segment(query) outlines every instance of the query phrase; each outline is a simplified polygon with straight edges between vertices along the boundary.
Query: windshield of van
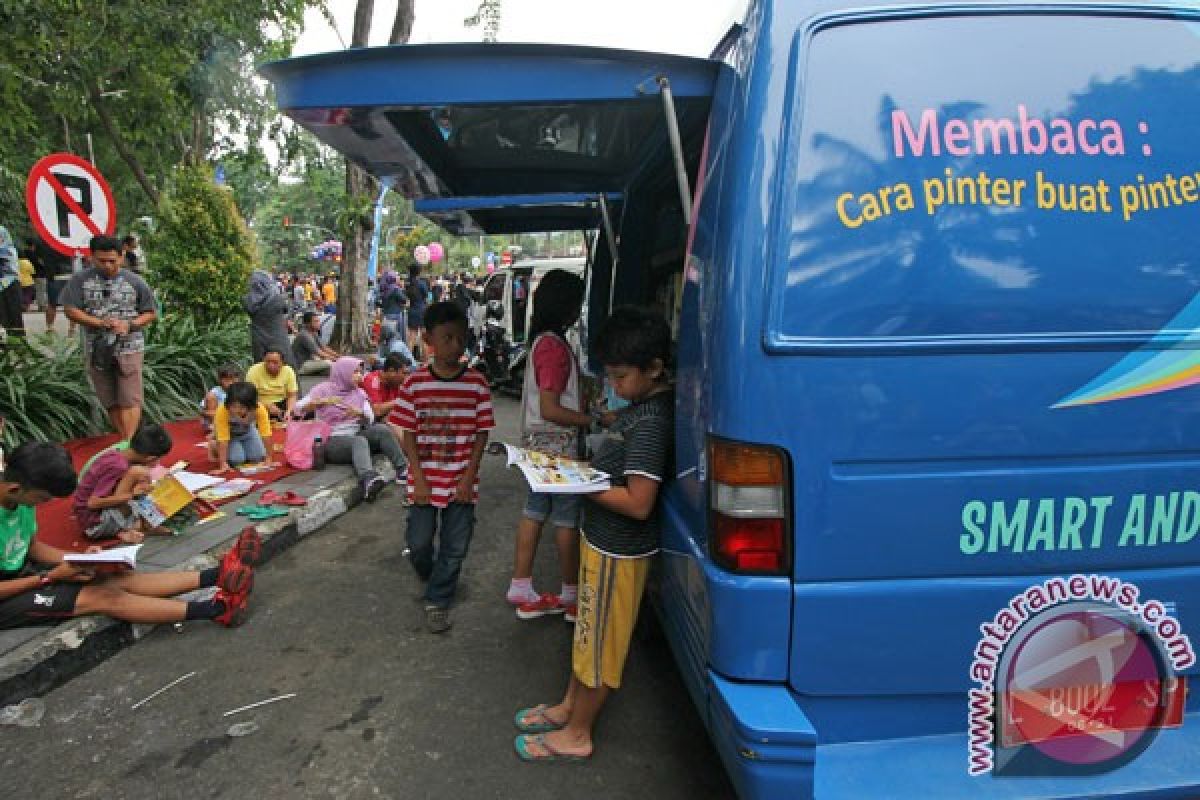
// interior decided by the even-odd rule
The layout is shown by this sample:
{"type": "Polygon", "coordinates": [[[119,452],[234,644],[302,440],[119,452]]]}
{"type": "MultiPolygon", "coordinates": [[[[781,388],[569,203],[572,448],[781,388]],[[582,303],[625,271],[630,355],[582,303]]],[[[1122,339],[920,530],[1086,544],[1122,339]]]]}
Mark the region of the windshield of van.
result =
{"type": "Polygon", "coordinates": [[[1200,150],[1200,26],[1175,19],[1106,15],[984,15],[896,19],[829,26],[800,43],[795,63],[803,65],[787,137],[791,156],[774,263],[769,339],[778,346],[1007,341],[1143,341],[1163,331],[1177,339],[1200,328],[1200,305],[1188,307],[1200,288],[1200,150]]]}

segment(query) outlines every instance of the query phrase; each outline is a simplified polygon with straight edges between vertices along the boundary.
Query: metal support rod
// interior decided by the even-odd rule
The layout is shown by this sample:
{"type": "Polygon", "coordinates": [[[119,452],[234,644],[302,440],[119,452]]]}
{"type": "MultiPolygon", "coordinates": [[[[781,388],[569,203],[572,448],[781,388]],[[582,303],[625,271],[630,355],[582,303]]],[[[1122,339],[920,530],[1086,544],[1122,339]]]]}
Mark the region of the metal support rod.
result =
{"type": "Polygon", "coordinates": [[[681,202],[683,217],[686,225],[691,226],[692,197],[689,183],[675,108],[668,78],[660,74],[656,79],[661,94],[669,139],[673,155],[677,181],[681,202]]]}
{"type": "Polygon", "coordinates": [[[606,238],[611,256],[610,283],[608,309],[611,313],[613,307],[618,263],[619,259],[616,240],[612,224],[611,216],[605,195],[602,192],[599,196],[599,205],[606,238]]]}

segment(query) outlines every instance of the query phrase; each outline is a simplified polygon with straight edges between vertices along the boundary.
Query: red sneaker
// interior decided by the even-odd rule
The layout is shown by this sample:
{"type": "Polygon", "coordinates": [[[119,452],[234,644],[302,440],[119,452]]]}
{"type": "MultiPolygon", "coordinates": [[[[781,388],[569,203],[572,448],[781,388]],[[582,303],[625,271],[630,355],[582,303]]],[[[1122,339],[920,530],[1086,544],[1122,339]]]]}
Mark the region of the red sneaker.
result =
{"type": "Polygon", "coordinates": [[[222,602],[225,606],[225,611],[213,619],[213,621],[226,627],[237,627],[244,623],[247,615],[248,593],[230,593],[219,589],[214,599],[222,602]]]}
{"type": "Polygon", "coordinates": [[[567,623],[574,624],[577,617],[577,605],[573,603],[566,605],[564,611],[564,619],[567,623]]]}
{"type": "Polygon", "coordinates": [[[263,544],[262,539],[254,526],[247,526],[239,535],[231,549],[223,558],[221,563],[222,573],[226,569],[240,564],[248,566],[255,566],[261,561],[263,544]]]}
{"type": "Polygon", "coordinates": [[[541,595],[537,601],[523,603],[517,606],[516,614],[519,619],[525,620],[538,618],[550,614],[560,614],[565,612],[566,606],[562,605],[557,595],[547,593],[541,595]]]}
{"type": "Polygon", "coordinates": [[[235,559],[231,559],[227,556],[220,564],[216,585],[222,591],[232,594],[249,594],[253,587],[254,581],[254,572],[251,567],[235,559]]]}

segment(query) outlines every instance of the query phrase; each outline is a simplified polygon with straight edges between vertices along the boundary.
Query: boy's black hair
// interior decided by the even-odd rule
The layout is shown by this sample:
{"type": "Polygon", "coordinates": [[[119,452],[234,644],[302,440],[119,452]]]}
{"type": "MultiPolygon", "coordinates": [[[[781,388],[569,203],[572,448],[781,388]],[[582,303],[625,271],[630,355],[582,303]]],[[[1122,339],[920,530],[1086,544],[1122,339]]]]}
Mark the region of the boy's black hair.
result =
{"type": "Polygon", "coordinates": [[[310,322],[317,316],[315,311],[309,310],[302,313],[301,321],[303,326],[307,328],[310,322]]]}
{"type": "Polygon", "coordinates": [[[157,457],[165,456],[170,450],[173,443],[171,437],[161,425],[151,424],[140,428],[133,436],[130,441],[130,449],[141,455],[157,457]]]}
{"type": "Polygon", "coordinates": [[[608,366],[632,366],[641,369],[648,369],[655,359],[660,359],[664,367],[670,364],[671,344],[670,327],[661,313],[640,307],[623,306],[614,309],[597,334],[594,352],[601,364],[608,366]]]}
{"type": "Polygon", "coordinates": [[[46,442],[30,442],[18,446],[8,455],[3,477],[5,481],[19,484],[21,488],[45,491],[55,497],[67,497],[73,493],[77,485],[77,476],[68,453],[60,444],[46,442]]]}
{"type": "Polygon", "coordinates": [[[275,348],[269,348],[264,351],[263,356],[263,362],[267,356],[273,353],[280,356],[281,359],[285,361],[285,367],[286,365],[286,360],[283,351],[275,348]]]}
{"type": "Polygon", "coordinates": [[[239,404],[250,410],[255,410],[258,405],[258,395],[257,388],[251,383],[244,381],[232,383],[226,391],[225,405],[228,406],[235,404],[239,404]]]}
{"type": "Polygon", "coordinates": [[[549,331],[561,334],[579,315],[584,292],[584,285],[582,279],[569,271],[558,269],[546,273],[539,283],[533,295],[533,311],[527,340],[531,342],[537,335],[549,331]]]}
{"type": "Polygon", "coordinates": [[[218,380],[225,378],[238,378],[242,376],[242,368],[237,364],[230,362],[220,365],[217,372],[218,380]]]}
{"type": "Polygon", "coordinates": [[[115,237],[99,235],[92,237],[89,243],[89,249],[94,253],[98,251],[117,252],[121,252],[121,244],[115,237]]]}
{"type": "Polygon", "coordinates": [[[400,371],[411,368],[412,363],[403,353],[390,353],[384,360],[381,369],[385,371],[389,370],[400,371]]]}
{"type": "Polygon", "coordinates": [[[428,332],[432,332],[437,326],[449,323],[455,323],[467,326],[467,317],[461,306],[451,301],[442,301],[431,305],[426,309],[424,317],[424,329],[428,332]]]}

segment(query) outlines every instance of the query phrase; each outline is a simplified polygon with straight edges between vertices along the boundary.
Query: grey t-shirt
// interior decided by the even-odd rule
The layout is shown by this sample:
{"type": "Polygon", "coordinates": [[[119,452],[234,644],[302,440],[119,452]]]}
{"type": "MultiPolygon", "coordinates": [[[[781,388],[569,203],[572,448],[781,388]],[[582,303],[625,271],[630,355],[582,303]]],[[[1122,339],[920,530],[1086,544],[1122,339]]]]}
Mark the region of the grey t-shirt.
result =
{"type": "MultiPolygon", "coordinates": [[[[131,321],[144,312],[154,311],[156,307],[152,291],[141,277],[130,271],[122,268],[112,280],[105,278],[99,270],[93,267],[72,276],[61,298],[63,306],[78,308],[93,316],[131,321]]],[[[117,354],[142,352],[145,348],[143,333],[139,331],[132,331],[127,335],[118,337],[117,354]]],[[[95,337],[107,332],[83,326],[88,352],[95,337]]]]}
{"type": "Polygon", "coordinates": [[[306,330],[303,330],[295,335],[292,344],[292,352],[297,367],[301,366],[307,361],[315,360],[318,356],[318,345],[312,333],[306,330]]]}

